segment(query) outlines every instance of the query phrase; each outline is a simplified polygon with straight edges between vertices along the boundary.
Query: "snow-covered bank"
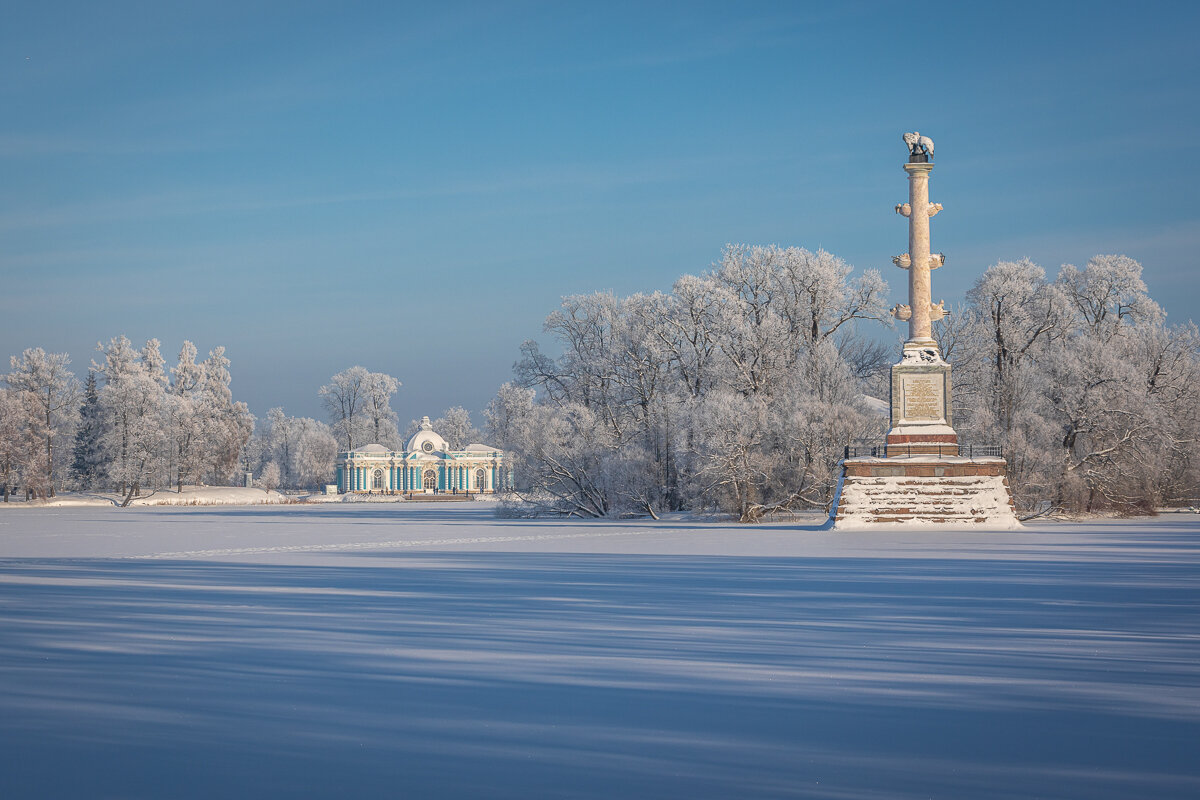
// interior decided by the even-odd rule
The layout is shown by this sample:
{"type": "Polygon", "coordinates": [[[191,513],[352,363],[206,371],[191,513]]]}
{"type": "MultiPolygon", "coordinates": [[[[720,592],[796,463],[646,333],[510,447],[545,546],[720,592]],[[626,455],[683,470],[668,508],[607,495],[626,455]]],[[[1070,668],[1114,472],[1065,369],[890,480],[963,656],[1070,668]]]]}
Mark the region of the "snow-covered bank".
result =
{"type": "MultiPolygon", "coordinates": [[[[328,494],[320,493],[286,495],[276,491],[257,488],[229,487],[205,487],[185,486],[182,492],[168,489],[147,492],[131,500],[130,507],[171,506],[270,505],[281,504],[369,503],[376,504],[421,503],[420,497],[410,499],[402,495],[388,495],[328,494]]],[[[9,503],[0,502],[0,509],[22,509],[88,507],[120,507],[124,495],[100,493],[68,493],[60,494],[53,498],[26,501],[15,497],[9,503]]],[[[494,508],[497,500],[487,495],[474,495],[467,499],[457,498],[461,502],[480,503],[494,508]]],[[[442,497],[435,502],[451,502],[442,497]]]]}
{"type": "Polygon", "coordinates": [[[153,506],[202,506],[279,504],[297,501],[272,490],[243,487],[184,487],[182,492],[164,490],[134,498],[129,505],[142,507],[153,506]]]}
{"type": "MultiPolygon", "coordinates": [[[[131,500],[130,507],[249,505],[276,504],[298,502],[297,498],[291,498],[274,491],[255,488],[235,487],[212,487],[184,486],[182,492],[166,489],[145,492],[131,500]]],[[[119,494],[93,493],[64,493],[52,498],[4,503],[0,502],[0,509],[30,508],[109,507],[119,506],[125,498],[119,494]]]]}
{"type": "Polygon", "coordinates": [[[1200,720],[1200,530],[1194,514],[1151,520],[1035,525],[1018,532],[920,531],[863,534],[826,532],[800,524],[495,520],[483,503],[145,509],[134,515],[89,508],[16,511],[0,518],[0,797],[171,796],[453,797],[1182,798],[1200,794],[1194,747],[1200,720]]]}
{"type": "Polygon", "coordinates": [[[89,507],[111,507],[119,503],[119,499],[115,499],[111,496],[94,493],[61,493],[52,498],[27,500],[19,496],[12,496],[8,502],[0,500],[0,510],[28,510],[48,508],[89,507]]]}

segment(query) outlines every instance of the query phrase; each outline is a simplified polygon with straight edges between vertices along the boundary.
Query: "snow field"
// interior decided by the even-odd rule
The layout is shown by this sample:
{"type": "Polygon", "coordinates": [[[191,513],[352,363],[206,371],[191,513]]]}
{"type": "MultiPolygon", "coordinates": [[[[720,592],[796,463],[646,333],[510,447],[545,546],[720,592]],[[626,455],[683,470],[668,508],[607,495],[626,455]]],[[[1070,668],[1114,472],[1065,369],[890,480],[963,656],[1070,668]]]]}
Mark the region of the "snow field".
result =
{"type": "Polygon", "coordinates": [[[1200,709],[1200,534],[1195,515],[1171,515],[1152,521],[1042,525],[1018,532],[912,531],[882,534],[825,532],[801,523],[749,527],[676,520],[625,524],[491,519],[489,505],[462,504],[15,510],[0,520],[0,797],[181,797],[1020,797],[1195,797],[1200,791],[1195,755],[1200,709]]]}

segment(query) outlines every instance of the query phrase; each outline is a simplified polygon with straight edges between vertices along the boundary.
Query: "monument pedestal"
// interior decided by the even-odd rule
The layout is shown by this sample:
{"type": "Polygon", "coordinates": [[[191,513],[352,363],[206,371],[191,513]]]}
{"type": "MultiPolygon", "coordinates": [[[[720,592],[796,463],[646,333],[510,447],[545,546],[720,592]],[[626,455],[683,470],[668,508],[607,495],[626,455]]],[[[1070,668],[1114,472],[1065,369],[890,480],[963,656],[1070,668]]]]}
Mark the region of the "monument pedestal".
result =
{"type": "Polygon", "coordinates": [[[952,427],[951,390],[951,367],[939,357],[936,344],[927,345],[907,343],[902,360],[891,368],[891,427],[883,451],[878,456],[846,458],[830,515],[833,529],[880,529],[934,525],[990,529],[1019,528],[1006,475],[1006,463],[1002,457],[961,455],[957,435],[952,427]]]}
{"type": "Polygon", "coordinates": [[[958,455],[957,436],[952,427],[951,390],[951,366],[941,359],[935,343],[927,345],[906,344],[901,362],[893,365],[891,372],[890,430],[887,436],[888,451],[907,455],[928,454],[951,456],[958,455]]]}

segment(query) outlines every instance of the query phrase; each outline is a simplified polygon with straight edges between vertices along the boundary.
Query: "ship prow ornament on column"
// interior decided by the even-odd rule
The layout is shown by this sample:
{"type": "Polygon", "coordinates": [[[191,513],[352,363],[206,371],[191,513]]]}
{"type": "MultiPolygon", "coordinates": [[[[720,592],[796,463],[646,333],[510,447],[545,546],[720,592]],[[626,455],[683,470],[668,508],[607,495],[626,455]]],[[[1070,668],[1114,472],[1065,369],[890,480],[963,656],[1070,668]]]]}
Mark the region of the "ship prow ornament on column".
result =
{"type": "Polygon", "coordinates": [[[932,303],[931,272],[945,264],[945,255],[930,253],[930,220],[942,210],[942,204],[929,202],[929,177],[932,170],[933,141],[915,132],[903,136],[909,148],[909,161],[903,165],[909,180],[909,202],[896,205],[895,211],[909,220],[909,251],[892,259],[895,264],[908,272],[909,304],[898,304],[891,313],[910,327],[900,360],[891,370],[890,428],[884,448],[873,448],[874,455],[852,457],[848,451],[830,514],[833,529],[881,529],[931,526],[1007,529],[1019,527],[1007,481],[1005,460],[999,455],[976,456],[973,448],[963,453],[952,425],[951,366],[942,359],[931,324],[947,315],[943,302],[932,303]]]}

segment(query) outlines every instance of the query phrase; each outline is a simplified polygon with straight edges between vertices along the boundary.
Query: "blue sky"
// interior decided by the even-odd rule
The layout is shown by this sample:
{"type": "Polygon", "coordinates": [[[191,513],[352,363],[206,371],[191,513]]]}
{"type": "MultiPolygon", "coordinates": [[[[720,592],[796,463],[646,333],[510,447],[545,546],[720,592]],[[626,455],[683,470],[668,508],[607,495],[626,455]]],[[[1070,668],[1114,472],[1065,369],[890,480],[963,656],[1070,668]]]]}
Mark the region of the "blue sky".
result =
{"type": "Polygon", "coordinates": [[[335,371],[359,363],[405,382],[394,403],[402,421],[460,403],[477,412],[508,377],[521,340],[540,337],[541,321],[565,294],[608,288],[622,294],[668,288],[679,274],[707,270],[727,241],[825,247],[860,268],[879,268],[901,300],[905,276],[889,260],[906,247],[905,223],[891,208],[906,197],[901,132],[918,129],[938,142],[930,195],[946,207],[933,226],[933,247],[949,257],[934,279],[934,296],[954,303],[989,264],[1028,255],[1051,271],[1099,253],[1122,252],[1142,261],[1151,292],[1177,321],[1200,317],[1195,266],[1200,245],[1200,61],[1195,4],[681,3],[219,3],[9,3],[0,41],[0,356],[34,346],[70,353],[81,376],[97,341],[122,333],[138,342],[157,336],[172,355],[189,338],[204,352],[221,343],[232,357],[235,395],[260,415],[276,404],[293,414],[320,415],[316,390],[335,371]]]}

